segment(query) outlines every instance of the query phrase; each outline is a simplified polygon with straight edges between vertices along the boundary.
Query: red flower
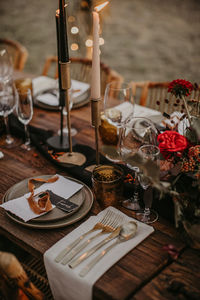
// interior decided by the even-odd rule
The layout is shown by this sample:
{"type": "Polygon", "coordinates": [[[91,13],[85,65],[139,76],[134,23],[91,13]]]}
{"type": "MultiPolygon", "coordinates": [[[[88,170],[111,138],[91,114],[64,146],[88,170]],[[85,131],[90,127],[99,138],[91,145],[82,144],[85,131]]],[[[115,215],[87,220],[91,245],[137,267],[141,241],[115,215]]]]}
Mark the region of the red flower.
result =
{"type": "Polygon", "coordinates": [[[169,158],[174,154],[178,156],[180,156],[185,149],[189,146],[189,143],[187,139],[182,135],[175,131],[165,131],[165,132],[158,135],[157,139],[159,143],[159,147],[160,151],[164,157],[164,158],[168,159],[169,158]]]}
{"type": "Polygon", "coordinates": [[[168,88],[168,92],[170,92],[176,96],[176,97],[189,96],[194,88],[191,82],[181,79],[176,79],[178,80],[174,80],[169,84],[168,88]]]}

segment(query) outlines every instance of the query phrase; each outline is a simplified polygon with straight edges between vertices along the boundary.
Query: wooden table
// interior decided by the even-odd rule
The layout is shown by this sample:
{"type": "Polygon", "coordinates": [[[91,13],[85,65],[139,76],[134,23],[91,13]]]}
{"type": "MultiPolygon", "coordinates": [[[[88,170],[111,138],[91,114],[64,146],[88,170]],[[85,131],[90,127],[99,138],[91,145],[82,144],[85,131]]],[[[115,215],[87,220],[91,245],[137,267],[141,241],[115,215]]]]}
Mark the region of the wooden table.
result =
{"type": "MultiPolygon", "coordinates": [[[[154,299],[200,299],[200,275],[199,271],[200,259],[199,252],[186,246],[181,240],[177,233],[176,229],[166,221],[160,218],[154,225],[155,232],[129,253],[103,275],[96,283],[93,290],[94,299],[135,299],[139,300],[154,299]],[[162,247],[167,244],[173,244],[180,252],[180,257],[176,260],[172,260],[168,254],[162,247]]],[[[15,223],[7,217],[3,209],[0,209],[0,233],[4,235],[13,242],[33,255],[42,259],[45,251],[64,236],[78,226],[92,214],[96,214],[100,211],[98,204],[94,202],[91,212],[83,219],[75,224],[61,229],[47,230],[33,230],[15,223]]],[[[67,174],[60,171],[35,150],[28,152],[24,151],[19,147],[13,150],[3,150],[5,156],[0,162],[0,196],[2,197],[9,187],[28,177],[44,174],[54,174],[58,172],[64,175],[67,174]]],[[[90,124],[90,108],[89,104],[81,108],[72,111],[71,116],[72,125],[79,131],[75,139],[80,143],[94,147],[94,132],[90,124]]],[[[35,108],[33,118],[30,124],[47,129],[52,129],[56,132],[59,128],[59,114],[56,112],[49,112],[41,109],[35,108]]],[[[126,213],[131,216],[131,212],[125,209],[121,209],[126,213]]]]}

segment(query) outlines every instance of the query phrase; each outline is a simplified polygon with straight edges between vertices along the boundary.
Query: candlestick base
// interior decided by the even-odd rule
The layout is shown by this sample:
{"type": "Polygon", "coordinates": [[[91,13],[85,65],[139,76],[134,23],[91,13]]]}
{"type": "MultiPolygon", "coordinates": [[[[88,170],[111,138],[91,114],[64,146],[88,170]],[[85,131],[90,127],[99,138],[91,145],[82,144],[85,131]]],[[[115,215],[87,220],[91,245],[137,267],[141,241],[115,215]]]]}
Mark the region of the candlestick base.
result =
{"type": "Polygon", "coordinates": [[[78,165],[80,166],[84,164],[86,160],[86,157],[82,154],[77,152],[73,152],[71,153],[66,153],[61,156],[58,158],[59,162],[64,163],[78,165]]]}
{"type": "MultiPolygon", "coordinates": [[[[53,136],[46,140],[47,145],[54,149],[54,150],[59,151],[66,151],[69,147],[68,136],[63,136],[63,139],[61,144],[60,136],[58,134],[57,136],[53,136]]],[[[72,144],[75,145],[75,142],[72,138],[72,144]]]]}

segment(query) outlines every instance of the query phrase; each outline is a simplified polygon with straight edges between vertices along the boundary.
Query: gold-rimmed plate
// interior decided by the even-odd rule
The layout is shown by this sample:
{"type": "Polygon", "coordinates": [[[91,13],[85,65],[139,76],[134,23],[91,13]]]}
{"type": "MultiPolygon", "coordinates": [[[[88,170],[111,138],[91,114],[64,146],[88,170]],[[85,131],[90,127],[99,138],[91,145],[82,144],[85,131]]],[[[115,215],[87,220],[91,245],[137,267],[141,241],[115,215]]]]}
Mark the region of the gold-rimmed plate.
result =
{"type": "MultiPolygon", "coordinates": [[[[49,229],[63,227],[72,224],[76,222],[82,218],[88,213],[92,206],[93,202],[93,195],[91,191],[88,186],[78,180],[64,176],[68,179],[74,181],[78,183],[83,184],[83,187],[80,192],[77,193],[69,200],[74,202],[79,203],[78,209],[72,213],[67,213],[59,209],[55,208],[50,212],[45,215],[39,217],[31,220],[27,222],[25,222],[21,219],[15,215],[7,211],[6,214],[14,221],[24,226],[33,228],[44,229],[49,229]]],[[[25,179],[12,187],[7,191],[3,197],[2,201],[3,203],[9,201],[13,199],[21,196],[28,192],[27,187],[27,183],[29,179],[25,179]]],[[[43,178],[47,178],[53,175],[42,175],[37,177],[43,178]]]]}

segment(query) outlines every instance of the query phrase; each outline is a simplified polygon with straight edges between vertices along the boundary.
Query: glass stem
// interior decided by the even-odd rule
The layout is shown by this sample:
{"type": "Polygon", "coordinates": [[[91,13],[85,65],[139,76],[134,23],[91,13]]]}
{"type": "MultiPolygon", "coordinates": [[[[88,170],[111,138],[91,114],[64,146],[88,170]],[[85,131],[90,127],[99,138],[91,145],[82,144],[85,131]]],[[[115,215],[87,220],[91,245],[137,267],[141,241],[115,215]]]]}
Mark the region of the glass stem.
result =
{"type": "Polygon", "coordinates": [[[144,215],[146,216],[150,215],[151,211],[150,210],[152,203],[152,196],[153,198],[152,188],[153,187],[149,186],[145,188],[144,191],[144,202],[145,206],[144,211],[144,215]]]}
{"type": "Polygon", "coordinates": [[[30,145],[31,141],[30,140],[30,136],[29,131],[27,125],[24,125],[25,131],[25,145],[30,145]]]}
{"type": "Polygon", "coordinates": [[[6,142],[7,144],[11,144],[13,141],[12,137],[11,137],[9,125],[8,118],[8,116],[5,116],[4,119],[6,127],[6,142]]]}
{"type": "Polygon", "coordinates": [[[139,187],[138,174],[139,173],[135,172],[135,187],[133,195],[133,198],[134,202],[138,202],[139,200],[139,195],[138,191],[139,187]]]}
{"type": "Polygon", "coordinates": [[[118,146],[120,157],[121,155],[121,149],[122,135],[123,128],[121,127],[117,127],[118,141],[118,145],[116,146],[118,146]]]}
{"type": "Polygon", "coordinates": [[[150,214],[150,208],[146,208],[146,206],[144,210],[144,215],[147,216],[151,215],[150,214]]]}

